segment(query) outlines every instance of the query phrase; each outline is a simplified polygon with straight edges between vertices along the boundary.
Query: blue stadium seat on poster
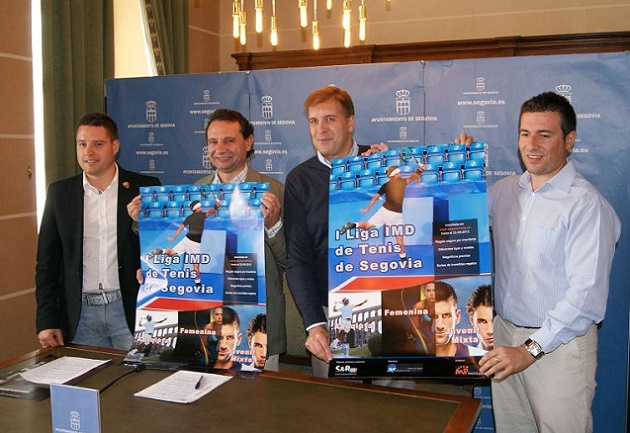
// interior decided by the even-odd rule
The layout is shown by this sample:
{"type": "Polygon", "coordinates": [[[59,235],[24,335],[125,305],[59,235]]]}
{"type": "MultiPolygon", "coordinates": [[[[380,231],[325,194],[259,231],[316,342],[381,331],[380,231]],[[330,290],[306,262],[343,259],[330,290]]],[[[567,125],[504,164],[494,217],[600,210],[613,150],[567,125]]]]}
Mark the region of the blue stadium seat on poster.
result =
{"type": "Polygon", "coordinates": [[[150,203],[154,201],[153,195],[152,193],[154,189],[154,187],[140,187],[141,201],[142,205],[150,203]]]}
{"type": "Polygon", "coordinates": [[[346,172],[342,177],[340,184],[341,191],[342,190],[350,190],[355,188],[356,186],[356,173],[352,172],[346,172]]]}
{"type": "Polygon", "coordinates": [[[383,159],[381,155],[369,155],[366,161],[366,168],[369,169],[374,169],[382,167],[383,163],[383,159]]]}
{"type": "Polygon", "coordinates": [[[202,185],[191,185],[184,189],[185,200],[189,200],[190,201],[195,200],[199,200],[203,199],[201,191],[202,185]]]}
{"type": "Polygon", "coordinates": [[[261,199],[264,194],[264,193],[269,191],[269,184],[267,183],[258,183],[256,186],[256,192],[254,196],[254,198],[261,199]]]}
{"type": "Polygon", "coordinates": [[[448,161],[443,164],[442,171],[442,182],[459,182],[461,179],[461,171],[459,162],[452,162],[448,161]]]}
{"type": "MultiPolygon", "coordinates": [[[[180,203],[173,201],[171,201],[167,203],[166,212],[166,217],[172,219],[174,219],[180,217],[180,207],[180,203]]],[[[181,203],[182,207],[184,203],[181,203]]]]}
{"type": "Polygon", "coordinates": [[[243,182],[238,185],[239,191],[242,193],[247,194],[248,198],[250,198],[252,194],[251,194],[255,184],[250,182],[243,182]]]}
{"type": "Polygon", "coordinates": [[[354,172],[356,173],[361,171],[364,167],[364,157],[362,156],[356,156],[351,158],[348,162],[348,171],[354,172]]]}
{"type": "Polygon", "coordinates": [[[391,149],[385,152],[385,163],[386,167],[397,166],[401,164],[401,159],[399,153],[397,149],[391,149]]]}
{"type": "Polygon", "coordinates": [[[341,177],[340,175],[336,175],[330,174],[329,179],[329,191],[333,191],[339,189],[340,181],[341,181],[341,177]]]}
{"type": "Polygon", "coordinates": [[[469,149],[469,160],[476,160],[485,161],[486,156],[485,147],[485,143],[481,142],[474,142],[470,144],[469,149]]]}
{"type": "Polygon", "coordinates": [[[428,163],[424,165],[424,170],[422,174],[421,173],[421,178],[423,183],[432,184],[439,182],[439,174],[438,167],[433,164],[428,163]]]}
{"type": "Polygon", "coordinates": [[[483,161],[474,159],[472,160],[466,161],[464,168],[464,180],[482,180],[484,177],[484,166],[483,161]]]}
{"type": "Polygon", "coordinates": [[[149,204],[150,209],[149,214],[149,218],[152,219],[159,219],[163,217],[163,207],[162,203],[154,202],[149,204]]]}
{"type": "Polygon", "coordinates": [[[160,186],[162,187],[157,187],[154,194],[153,195],[154,201],[164,204],[166,204],[169,200],[169,196],[168,192],[169,192],[166,187],[160,186]]]}
{"type": "Polygon", "coordinates": [[[444,163],[445,159],[444,150],[444,146],[440,145],[432,145],[427,147],[427,156],[426,160],[428,164],[441,165],[444,163]]]}
{"type": "Polygon", "coordinates": [[[342,174],[347,171],[346,170],[346,164],[344,159],[336,159],[332,161],[331,166],[331,174],[342,174]]]}
{"type": "Polygon", "coordinates": [[[466,146],[462,144],[457,143],[449,144],[448,151],[448,161],[453,162],[462,162],[466,160],[466,146]]]}
{"type": "Polygon", "coordinates": [[[173,201],[179,202],[183,202],[186,200],[185,187],[181,185],[178,185],[173,188],[174,193],[173,196],[173,201]]]}
{"type": "Polygon", "coordinates": [[[374,171],[370,169],[365,169],[360,172],[360,176],[358,182],[358,186],[361,187],[368,187],[376,185],[376,181],[374,173],[374,171]]]}

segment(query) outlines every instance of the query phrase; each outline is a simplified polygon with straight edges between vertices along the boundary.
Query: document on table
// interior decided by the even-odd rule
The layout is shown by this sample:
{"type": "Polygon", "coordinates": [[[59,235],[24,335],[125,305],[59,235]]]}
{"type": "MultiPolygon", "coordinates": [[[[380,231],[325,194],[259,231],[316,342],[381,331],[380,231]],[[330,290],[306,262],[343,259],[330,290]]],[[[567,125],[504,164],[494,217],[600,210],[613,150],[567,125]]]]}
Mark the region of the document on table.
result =
{"type": "Polygon", "coordinates": [[[181,370],[172,374],[166,378],[154,384],[135,394],[135,396],[177,403],[192,403],[229,380],[232,377],[214,374],[202,373],[181,370]]]}
{"type": "Polygon", "coordinates": [[[23,378],[32,383],[47,385],[52,383],[63,384],[68,382],[110,361],[108,360],[98,360],[75,357],[61,357],[61,358],[48,362],[40,366],[20,373],[23,378]]]}

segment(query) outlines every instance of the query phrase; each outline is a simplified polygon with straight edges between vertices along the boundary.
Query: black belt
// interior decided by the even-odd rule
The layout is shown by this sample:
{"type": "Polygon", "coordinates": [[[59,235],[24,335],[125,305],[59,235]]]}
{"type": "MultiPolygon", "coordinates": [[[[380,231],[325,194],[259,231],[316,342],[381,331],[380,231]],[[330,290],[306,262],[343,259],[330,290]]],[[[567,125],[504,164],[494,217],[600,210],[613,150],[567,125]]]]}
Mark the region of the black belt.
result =
{"type": "Polygon", "coordinates": [[[102,305],[106,305],[110,303],[118,300],[122,298],[121,290],[116,290],[112,291],[103,291],[87,292],[83,293],[83,298],[88,306],[102,305]]]}

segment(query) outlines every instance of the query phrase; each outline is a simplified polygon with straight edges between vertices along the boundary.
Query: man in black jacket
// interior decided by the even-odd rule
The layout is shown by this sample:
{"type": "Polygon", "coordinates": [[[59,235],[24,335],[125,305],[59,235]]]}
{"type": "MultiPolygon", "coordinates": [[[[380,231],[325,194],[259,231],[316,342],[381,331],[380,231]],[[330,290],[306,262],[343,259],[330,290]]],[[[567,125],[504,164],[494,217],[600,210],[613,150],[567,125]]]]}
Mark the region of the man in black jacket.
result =
{"type": "MultiPolygon", "coordinates": [[[[346,91],[334,86],[326,86],[313,91],[304,102],[304,110],[308,120],[311,140],[318,153],[292,170],[287,177],[285,188],[285,234],[287,245],[287,278],[292,293],[301,314],[308,335],[305,345],[312,355],[313,375],[320,377],[328,377],[328,362],[332,360],[326,314],[328,302],[328,242],[329,178],[332,159],[354,156],[369,150],[368,146],[359,146],[354,139],[355,120],[354,107],[351,97],[346,91]]],[[[375,150],[383,150],[385,145],[377,146],[375,150]]]]}
{"type": "Polygon", "coordinates": [[[39,235],[36,270],[37,328],[39,342],[42,347],[61,346],[67,342],[126,350],[132,347],[138,285],[136,273],[140,266],[139,239],[132,229],[132,220],[128,215],[126,206],[138,193],[141,186],[159,185],[159,179],[127,171],[116,164],[115,159],[120,147],[116,123],[104,113],[86,113],[78,123],[76,133],[77,160],[83,172],[78,175],[52,183],[49,187],[39,235]]]}

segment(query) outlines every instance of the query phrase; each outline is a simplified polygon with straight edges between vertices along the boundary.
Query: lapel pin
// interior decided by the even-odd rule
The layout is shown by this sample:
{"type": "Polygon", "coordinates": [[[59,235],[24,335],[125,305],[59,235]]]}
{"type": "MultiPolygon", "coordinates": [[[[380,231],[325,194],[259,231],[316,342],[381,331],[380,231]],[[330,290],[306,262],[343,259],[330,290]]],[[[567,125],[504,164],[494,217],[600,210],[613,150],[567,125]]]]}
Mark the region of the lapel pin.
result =
{"type": "Polygon", "coordinates": [[[129,182],[123,182],[122,184],[123,188],[128,189],[130,188],[130,186],[129,182]]]}

